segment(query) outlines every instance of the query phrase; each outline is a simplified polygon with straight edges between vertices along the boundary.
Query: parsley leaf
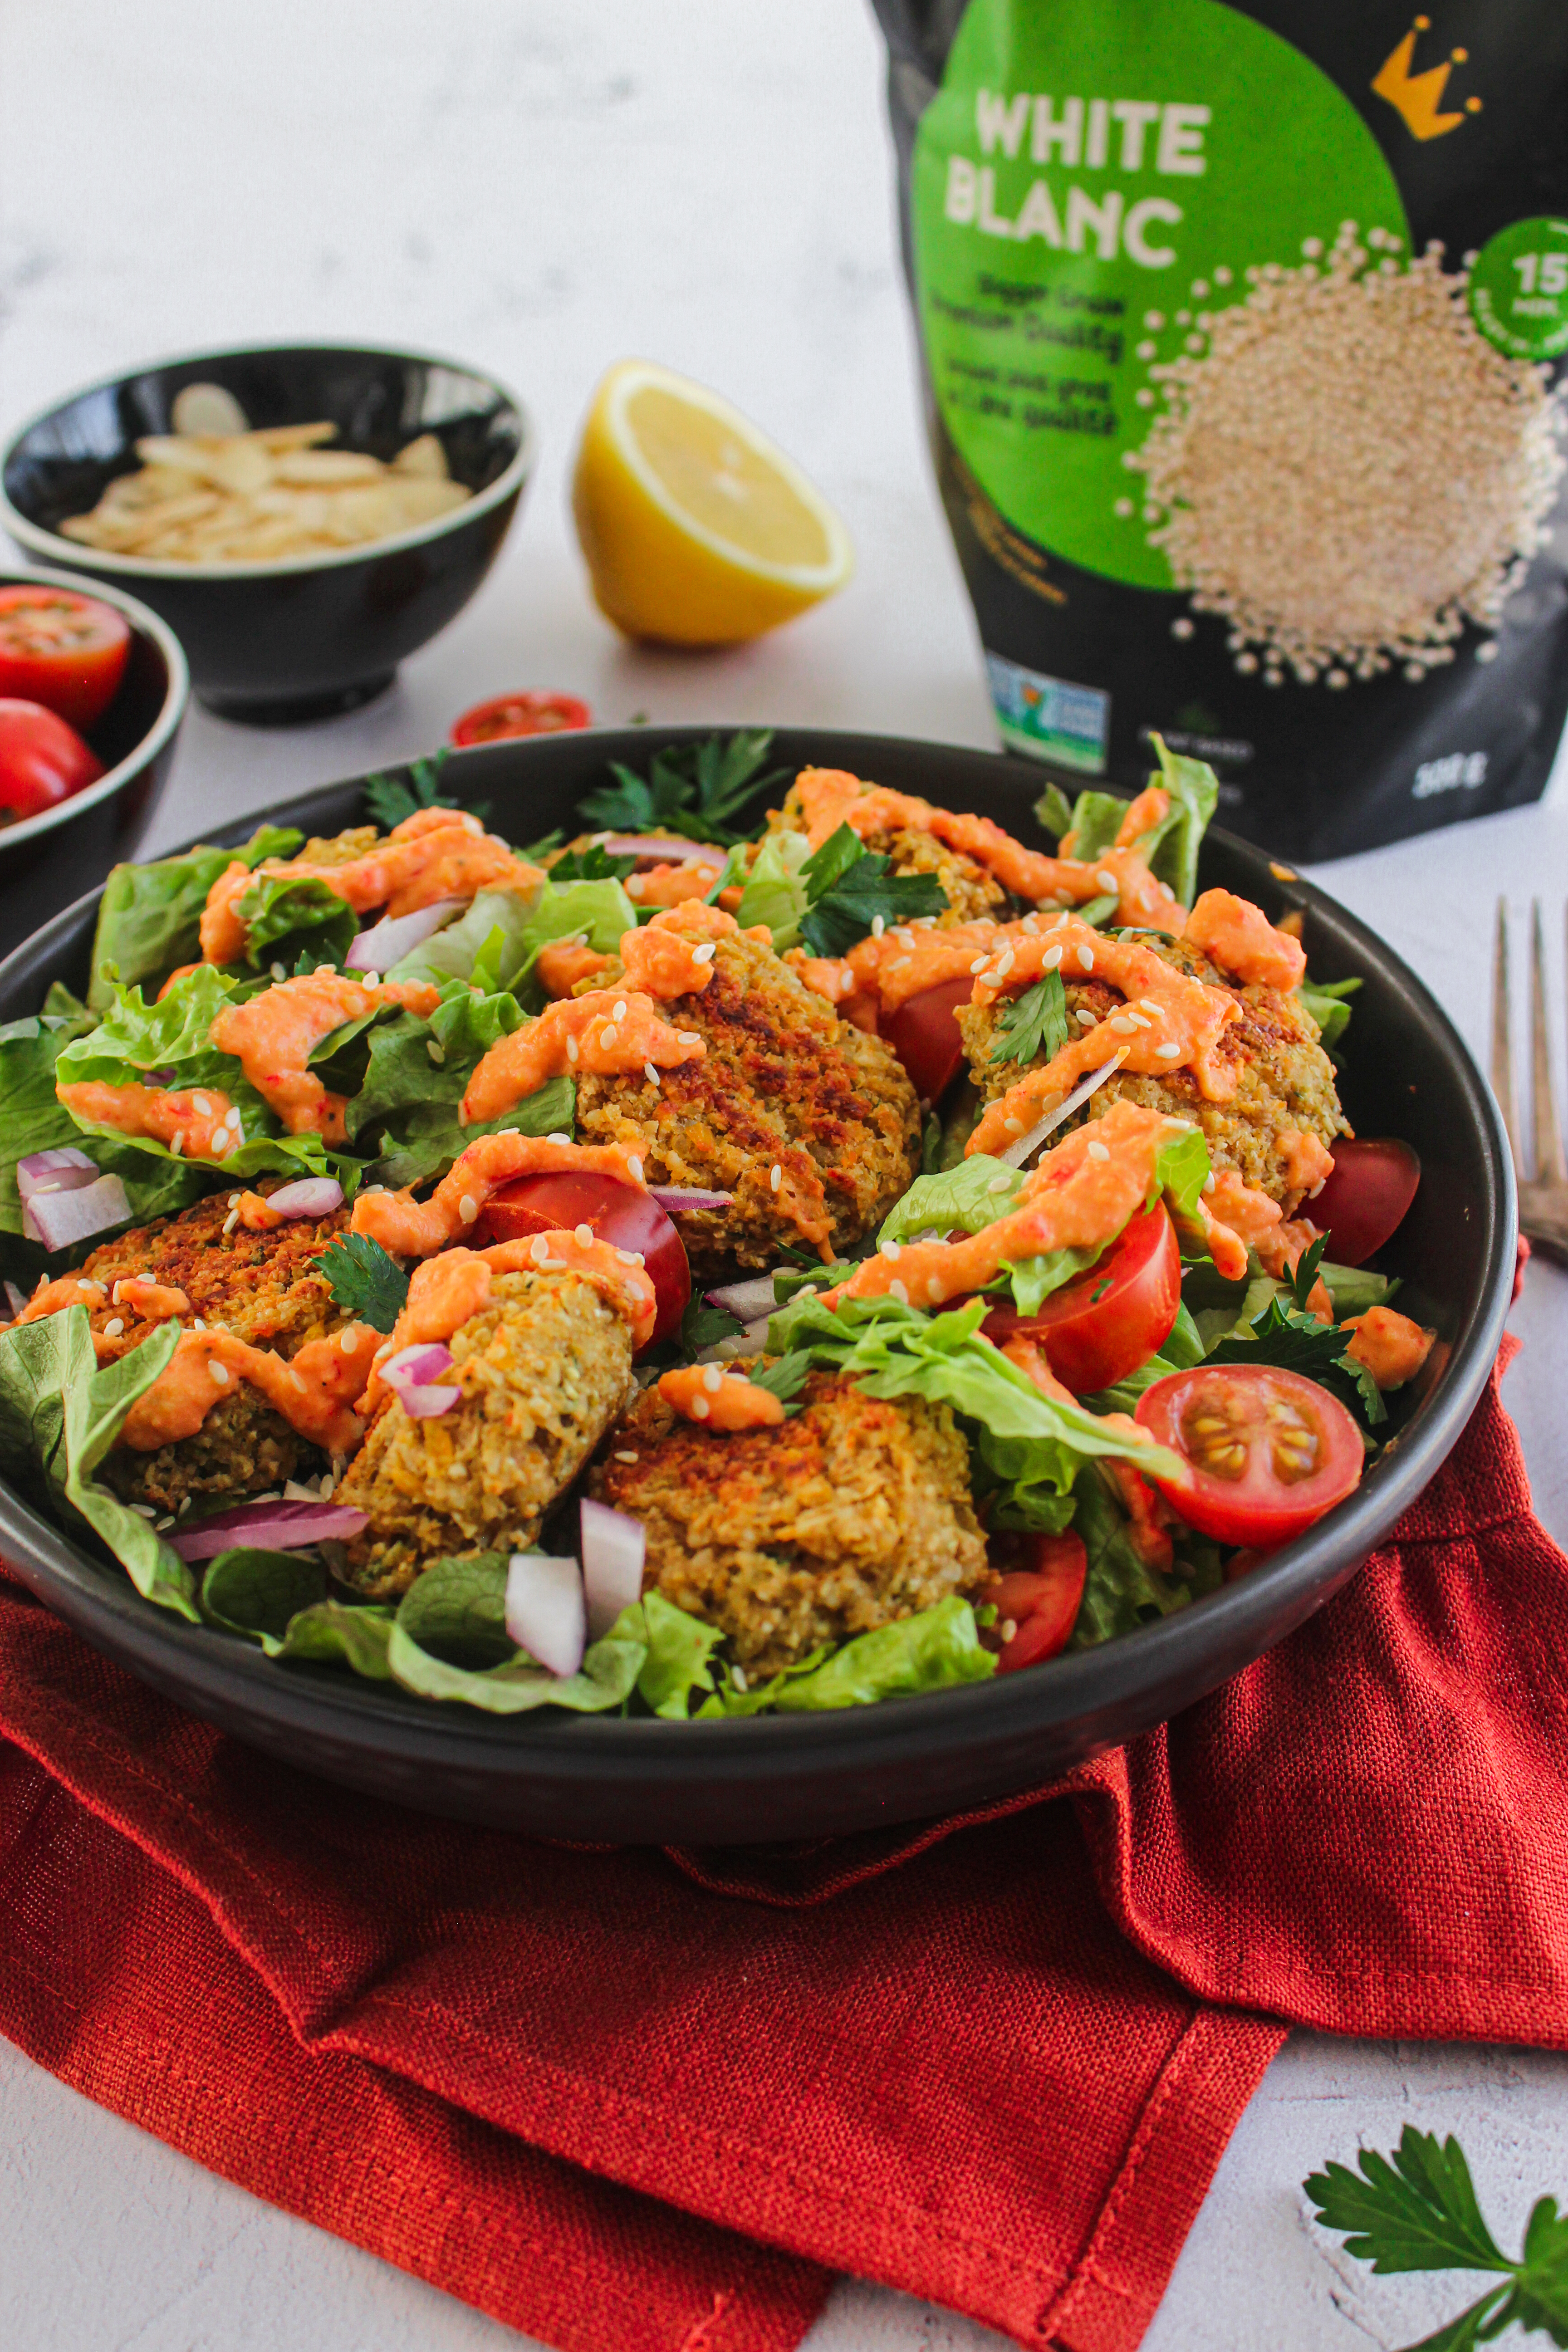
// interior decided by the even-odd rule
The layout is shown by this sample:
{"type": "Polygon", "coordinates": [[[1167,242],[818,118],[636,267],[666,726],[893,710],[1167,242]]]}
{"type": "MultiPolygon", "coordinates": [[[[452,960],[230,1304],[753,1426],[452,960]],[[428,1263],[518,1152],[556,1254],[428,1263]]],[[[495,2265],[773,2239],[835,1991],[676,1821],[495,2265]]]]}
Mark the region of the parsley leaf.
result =
{"type": "Polygon", "coordinates": [[[1310,1297],[1318,1277],[1319,1270],[1327,1244],[1327,1234],[1322,1234],[1299,1256],[1289,1276],[1289,1286],[1296,1308],[1304,1314],[1310,1312],[1310,1297]]]}
{"type": "Polygon", "coordinates": [[[784,768],[760,772],[773,740],[773,730],[742,730],[726,740],[716,734],[699,744],[667,746],[654,756],[646,779],[621,762],[609,762],[615,783],[585,797],[579,804],[579,814],[595,827],[640,834],[661,832],[727,846],[746,836],[732,830],[731,821],[763,793],[788,777],[784,768]]]}
{"type": "Polygon", "coordinates": [[[810,1370],[811,1360],[808,1351],[790,1351],[765,1365],[759,1363],[751,1370],[752,1385],[770,1391],[787,1405],[797,1396],[810,1370]]]}
{"type": "Polygon", "coordinates": [[[384,1333],[391,1334],[407,1295],[409,1280],[387,1252],[369,1235],[351,1233],[340,1234],[313,1263],[327,1279],[335,1304],[384,1333]]]}
{"type": "Polygon", "coordinates": [[[1052,971],[1015,998],[1005,1000],[999,1007],[996,1021],[997,1041],[992,1046],[990,1060],[1032,1063],[1042,1055],[1048,1061],[1065,1047],[1068,1034],[1065,989],[1059,971],[1052,971]]]}
{"type": "Polygon", "coordinates": [[[1244,1319],[1209,1351],[1204,1361],[1217,1364],[1264,1364],[1292,1371],[1318,1382],[1354,1409],[1369,1425],[1386,1420],[1386,1406],[1368,1370],[1349,1353],[1347,1335],[1335,1326],[1325,1325],[1296,1306],[1286,1306],[1276,1290],[1257,1317],[1244,1319]]]}
{"type": "Polygon", "coordinates": [[[1480,2212],[1467,2159],[1452,2136],[1443,2142],[1407,2125],[1391,2158],[1364,2148],[1358,2158],[1359,2172],[1334,2162],[1302,2184],[1325,2227],[1346,2234],[1346,2250],[1381,2273],[1460,2269],[1501,2275],[1500,2283],[1411,2352],[1464,2352],[1500,2335],[1513,2323],[1544,2333],[1557,2345],[1568,2344],[1568,2221],[1550,2196],[1539,2199],[1529,2218],[1521,2259],[1512,2262],[1500,2251],[1480,2212]]]}
{"type": "Polygon", "coordinates": [[[601,843],[595,842],[583,851],[570,851],[556,860],[548,870],[551,884],[559,886],[570,881],[605,880],[622,881],[638,864],[636,856],[610,856],[601,843]]]}
{"type": "Polygon", "coordinates": [[[841,956],[870,933],[879,916],[886,927],[945,911],[949,903],[945,890],[932,874],[893,875],[889,856],[866,852],[847,824],[841,825],[800,868],[809,901],[799,926],[801,939],[811,955],[826,958],[841,956]]]}
{"type": "MultiPolygon", "coordinates": [[[[457,809],[460,804],[439,792],[438,787],[443,769],[450,756],[450,747],[444,746],[429,756],[408,763],[406,781],[401,776],[382,772],[366,778],[363,790],[365,803],[372,818],[388,830],[426,808],[457,809]]],[[[488,814],[488,805],[475,808],[472,813],[482,817],[488,814]]]]}
{"type": "Polygon", "coordinates": [[[688,1357],[693,1357],[726,1339],[735,1337],[743,1328],[741,1319],[727,1309],[711,1306],[699,1291],[694,1295],[684,1314],[680,1332],[680,1348],[688,1357]]]}

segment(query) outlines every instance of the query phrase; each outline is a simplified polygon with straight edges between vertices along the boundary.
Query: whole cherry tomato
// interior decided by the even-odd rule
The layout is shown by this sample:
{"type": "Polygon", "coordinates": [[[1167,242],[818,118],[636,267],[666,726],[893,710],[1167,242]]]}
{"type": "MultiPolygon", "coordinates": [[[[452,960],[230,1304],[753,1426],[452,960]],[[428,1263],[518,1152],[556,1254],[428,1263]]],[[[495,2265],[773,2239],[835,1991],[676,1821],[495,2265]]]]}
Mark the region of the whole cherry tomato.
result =
{"type": "Polygon", "coordinates": [[[1157,1381],[1138,1402],[1135,1417],[1163,1445],[1184,1457],[1188,1467],[1181,1478],[1167,1477],[1140,1463],[1140,1467],[1182,1519],[1219,1541],[1267,1552],[1297,1537],[1356,1488],[1362,1475],[1365,1453],[1355,1422],[1346,1408],[1317,1382],[1274,1366],[1200,1365],[1157,1381]]]}
{"type": "Polygon", "coordinates": [[[530,690],[498,696],[471,708],[453,722],[451,742],[460,748],[496,740],[579,730],[592,725],[590,706],[576,697],[546,691],[530,690]]]}
{"type": "Polygon", "coordinates": [[[39,703],[79,731],[90,729],[113,699],[125,671],[131,643],[130,626],[117,610],[97,600],[53,586],[42,584],[0,588],[0,697],[39,703]]]}
{"type": "Polygon", "coordinates": [[[1332,1150],[1333,1166],[1320,1192],[1302,1210],[1329,1238],[1326,1255],[1332,1263],[1359,1267],[1377,1251],[1401,1223],[1413,1201],[1420,1181],[1420,1160],[1407,1142],[1391,1139],[1341,1139],[1332,1150]]]}
{"type": "Polygon", "coordinates": [[[1136,1216],[1094,1266],[1047,1297],[1037,1313],[1026,1316],[1008,1305],[993,1307],[982,1328],[997,1344],[1018,1333],[1042,1346],[1052,1371],[1074,1394],[1089,1394],[1121,1381],[1156,1352],[1174,1324],[1181,1299],[1181,1260],[1176,1233],[1162,1201],[1136,1216]]]}
{"type": "Polygon", "coordinates": [[[690,1273],[684,1247],[672,1219],[648,1194],[631,1183],[594,1172],[565,1170],[515,1178],[490,1195],[483,1213],[483,1229],[489,1241],[503,1242],[542,1232],[588,1224],[597,1238],[621,1249],[640,1254],[656,1290],[657,1321],[648,1346],[677,1333],[691,1295],[690,1273]]]}
{"type": "Polygon", "coordinates": [[[16,819],[26,818],[58,805],[104,776],[103,765],[67,722],[34,700],[0,698],[0,807],[16,819]]]}

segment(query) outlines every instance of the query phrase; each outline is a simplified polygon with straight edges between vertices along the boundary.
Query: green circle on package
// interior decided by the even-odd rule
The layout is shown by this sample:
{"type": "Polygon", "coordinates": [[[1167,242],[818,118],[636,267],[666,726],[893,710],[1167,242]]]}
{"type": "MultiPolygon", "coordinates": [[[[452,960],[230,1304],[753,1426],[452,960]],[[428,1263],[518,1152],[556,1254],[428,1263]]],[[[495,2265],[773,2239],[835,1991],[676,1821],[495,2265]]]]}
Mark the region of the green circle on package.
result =
{"type": "MultiPolygon", "coordinates": [[[[1347,222],[1374,267],[1405,265],[1410,229],[1396,184],[1376,140],[1352,101],[1300,51],[1247,15],[1214,0],[969,0],[939,90],[918,124],[911,182],[915,276],[930,373],[942,416],[964,467],[994,509],[1036,546],[1126,584],[1168,589],[1174,583],[1127,456],[1140,448],[1163,402],[1154,370],[1181,357],[1202,357],[1215,314],[1255,294],[1263,271],[1319,269],[1347,222]]],[[[1039,560],[1001,534],[998,558],[1026,573],[1039,560]]],[[[978,518],[988,544],[999,537],[995,520],[978,518]]]]}
{"type": "Polygon", "coordinates": [[[1487,241],[1472,268],[1468,290],[1469,307],[1479,329],[1499,350],[1510,356],[1529,360],[1549,359],[1568,351],[1568,219],[1533,217],[1516,221],[1487,241]]]}

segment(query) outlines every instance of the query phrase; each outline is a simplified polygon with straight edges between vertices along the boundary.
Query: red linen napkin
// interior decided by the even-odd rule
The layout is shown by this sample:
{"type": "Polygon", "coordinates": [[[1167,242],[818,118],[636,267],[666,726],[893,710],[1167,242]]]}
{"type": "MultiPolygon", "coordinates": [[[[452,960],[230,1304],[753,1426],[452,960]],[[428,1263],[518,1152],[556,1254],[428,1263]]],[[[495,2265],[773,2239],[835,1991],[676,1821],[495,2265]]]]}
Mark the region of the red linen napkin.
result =
{"type": "Polygon", "coordinates": [[[68,2081],[251,2188],[570,2352],[769,2352],[798,2342],[836,2271],[883,2280],[1058,2352],[1131,2352],[1148,2323],[1219,2155],[1289,2019],[1347,2032],[1568,2042],[1568,1562],[1532,1517],[1516,1439],[1492,1384],[1448,1465],[1390,1542],[1305,1628],[1178,1722],[993,1815],[780,1853],[578,1852],[425,1820],[313,1781],[211,1732],[100,1660],[16,1586],[0,1584],[0,2029],[68,2081]]]}

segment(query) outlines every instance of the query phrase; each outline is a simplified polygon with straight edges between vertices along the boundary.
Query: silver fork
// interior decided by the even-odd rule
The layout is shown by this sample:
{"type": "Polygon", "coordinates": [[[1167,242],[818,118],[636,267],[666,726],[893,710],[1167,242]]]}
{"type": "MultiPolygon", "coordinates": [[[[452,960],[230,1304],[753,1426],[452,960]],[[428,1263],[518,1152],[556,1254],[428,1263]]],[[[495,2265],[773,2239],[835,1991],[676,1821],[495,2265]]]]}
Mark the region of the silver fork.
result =
{"type": "Polygon", "coordinates": [[[1491,1081],[1510,1144],[1518,1183],[1520,1225],[1534,1245],[1551,1259],[1568,1266],[1568,1164],[1552,1078],[1541,901],[1532,900],[1531,1014],[1531,1157],[1528,1168],[1521,1145],[1513,1093],[1507,900],[1500,897],[1497,908],[1490,1068],[1491,1081]]]}

